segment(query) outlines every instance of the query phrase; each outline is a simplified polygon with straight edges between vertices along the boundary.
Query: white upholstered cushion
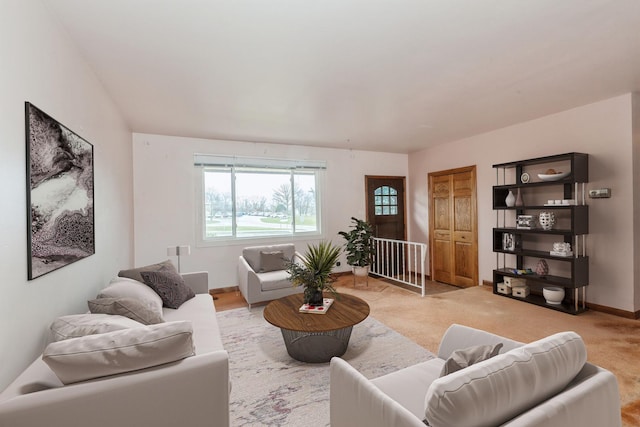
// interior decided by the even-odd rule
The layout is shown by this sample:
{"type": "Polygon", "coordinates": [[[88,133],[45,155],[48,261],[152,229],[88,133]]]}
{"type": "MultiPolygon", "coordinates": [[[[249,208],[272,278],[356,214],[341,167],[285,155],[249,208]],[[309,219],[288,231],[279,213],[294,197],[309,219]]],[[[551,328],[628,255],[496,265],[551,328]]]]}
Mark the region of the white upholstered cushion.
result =
{"type": "Polygon", "coordinates": [[[139,300],[149,306],[158,316],[162,317],[162,312],[163,302],[160,296],[152,289],[144,283],[129,278],[121,277],[115,277],[110,282],[108,286],[98,292],[97,298],[131,298],[139,300]]]}
{"type": "Polygon", "coordinates": [[[424,419],[424,410],[425,396],[432,382],[439,377],[444,363],[442,359],[436,358],[428,360],[371,380],[369,380],[388,396],[400,404],[407,409],[419,419],[424,419]]]}
{"type": "Polygon", "coordinates": [[[85,313],[87,314],[66,315],[58,318],[50,325],[51,337],[51,341],[57,341],[89,335],[110,332],[135,327],[143,326],[143,324],[127,317],[118,315],[85,313]]]}
{"type": "Polygon", "coordinates": [[[428,389],[425,401],[425,416],[432,427],[479,427],[500,425],[559,392],[577,375],[586,362],[586,349],[580,336],[573,332],[562,332],[525,345],[435,380],[428,389]]]}
{"type": "Polygon", "coordinates": [[[44,351],[42,358],[61,381],[65,384],[146,368],[179,360],[194,355],[195,351],[192,340],[192,324],[187,321],[176,321],[75,338],[49,344],[44,351]]]}

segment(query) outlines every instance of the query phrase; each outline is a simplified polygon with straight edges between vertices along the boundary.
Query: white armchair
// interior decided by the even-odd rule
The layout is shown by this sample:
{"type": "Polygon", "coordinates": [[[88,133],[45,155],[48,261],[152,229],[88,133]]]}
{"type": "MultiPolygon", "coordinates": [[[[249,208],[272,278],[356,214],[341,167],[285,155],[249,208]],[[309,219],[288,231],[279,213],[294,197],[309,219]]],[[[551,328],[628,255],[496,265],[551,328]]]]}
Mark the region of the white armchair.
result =
{"type": "Polygon", "coordinates": [[[285,260],[290,260],[301,256],[295,250],[295,244],[278,244],[274,245],[248,247],[244,249],[238,261],[238,277],[239,289],[249,306],[256,303],[276,299],[303,291],[302,287],[294,287],[289,280],[285,265],[285,260]]]}

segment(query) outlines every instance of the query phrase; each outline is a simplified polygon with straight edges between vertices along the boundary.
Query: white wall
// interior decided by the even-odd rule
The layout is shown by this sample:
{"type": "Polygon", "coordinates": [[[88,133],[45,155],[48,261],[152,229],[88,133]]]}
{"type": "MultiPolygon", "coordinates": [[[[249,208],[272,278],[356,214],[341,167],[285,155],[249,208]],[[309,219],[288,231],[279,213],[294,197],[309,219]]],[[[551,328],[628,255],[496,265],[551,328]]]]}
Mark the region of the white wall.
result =
{"type": "MultiPolygon", "coordinates": [[[[143,265],[166,259],[166,246],[189,244],[192,249],[191,256],[181,258],[182,271],[209,271],[210,289],[237,286],[236,273],[237,259],[243,247],[263,243],[255,240],[215,247],[197,248],[195,242],[196,225],[193,154],[200,153],[277,158],[323,160],[327,162],[327,168],[323,196],[325,236],[338,244],[345,242],[336,232],[348,229],[351,216],[365,218],[365,175],[382,175],[407,176],[407,156],[402,154],[380,153],[272,144],[199,139],[143,134],[133,134],[134,157],[135,265],[143,265]]],[[[297,249],[304,253],[308,240],[296,241],[297,249]]],[[[348,267],[343,256],[341,268],[336,271],[346,271],[348,267]]],[[[291,241],[283,238],[269,241],[291,241]]]]}
{"type": "Polygon", "coordinates": [[[0,191],[3,201],[0,213],[0,258],[2,267],[0,325],[0,387],[1,390],[43,351],[47,329],[52,320],[60,315],[87,311],[86,302],[121,268],[129,266],[132,260],[132,207],[131,134],[101,85],[40,1],[2,0],[0,4],[0,115],[2,122],[0,129],[0,191]],[[73,264],[31,281],[27,281],[27,242],[25,126],[24,102],[29,101],[74,131],[94,145],[95,187],[96,254],[73,264]]]}
{"type": "Polygon", "coordinates": [[[588,237],[588,253],[590,257],[590,283],[587,293],[587,300],[593,303],[634,312],[634,290],[638,285],[634,275],[633,205],[632,130],[632,96],[628,94],[524,123],[413,153],[409,157],[410,180],[412,187],[409,198],[412,214],[412,239],[428,241],[427,174],[431,172],[477,164],[479,263],[479,279],[492,281],[492,271],[495,267],[495,255],[492,251],[492,229],[495,225],[495,214],[491,205],[492,189],[496,176],[493,164],[575,151],[589,153],[590,182],[587,189],[612,188],[611,199],[587,199],[590,210],[590,233],[588,237]]]}

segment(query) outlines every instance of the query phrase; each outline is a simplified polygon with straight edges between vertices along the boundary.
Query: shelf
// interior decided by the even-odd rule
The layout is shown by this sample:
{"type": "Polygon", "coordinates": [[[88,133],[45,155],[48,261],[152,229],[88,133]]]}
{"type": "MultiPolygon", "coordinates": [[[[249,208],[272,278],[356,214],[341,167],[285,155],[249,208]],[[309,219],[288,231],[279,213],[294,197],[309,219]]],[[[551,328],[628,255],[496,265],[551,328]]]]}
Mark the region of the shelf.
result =
{"type": "Polygon", "coordinates": [[[585,233],[575,233],[571,230],[567,229],[555,229],[545,230],[541,228],[530,229],[526,229],[511,227],[504,228],[495,228],[494,231],[499,232],[503,232],[515,234],[536,234],[559,235],[576,235],[587,234],[585,233]]]}
{"type": "Polygon", "coordinates": [[[588,181],[588,154],[580,153],[563,154],[495,164],[497,184],[502,176],[503,185],[495,185],[492,189],[492,202],[494,210],[503,212],[502,216],[496,211],[496,226],[493,230],[493,253],[511,255],[511,258],[496,256],[497,267],[493,272],[493,290],[494,294],[571,314],[577,314],[586,310],[586,288],[589,282],[589,256],[574,256],[566,257],[551,255],[549,251],[539,250],[547,247],[552,240],[543,236],[561,236],[560,239],[571,244],[578,255],[585,255],[586,236],[589,232],[589,209],[585,202],[585,185],[588,181]],[[557,228],[547,230],[540,228],[525,229],[516,227],[517,217],[521,215],[531,215],[535,218],[543,211],[555,212],[557,228]],[[523,297],[502,294],[498,292],[498,283],[503,282],[506,277],[523,278],[529,288],[529,296],[523,297]],[[523,172],[527,172],[532,178],[546,167],[570,172],[568,176],[557,181],[527,180],[532,182],[522,182],[523,172]],[[517,271],[534,264],[536,259],[550,260],[549,267],[565,276],[529,274],[517,274],[517,271]],[[541,290],[546,286],[557,286],[565,289],[565,299],[561,305],[547,304],[541,290]],[[517,193],[524,199],[537,204],[506,207],[506,199],[509,192],[517,193]],[[548,199],[577,201],[582,204],[554,205],[540,205],[548,199]],[[515,169],[507,174],[505,169],[515,169]],[[508,246],[513,250],[504,250],[508,246]],[[513,184],[506,183],[515,180],[513,184]]]}
{"type": "MultiPolygon", "coordinates": [[[[572,152],[558,155],[548,156],[511,162],[500,163],[493,165],[493,168],[501,168],[505,169],[512,168],[516,168],[520,170],[527,165],[535,165],[565,161],[569,160],[572,179],[571,182],[576,182],[583,183],[588,182],[588,154],[572,152]]],[[[558,183],[562,183],[568,180],[565,180],[558,181],[545,181],[544,184],[558,183]]],[[[528,184],[519,184],[524,186],[527,185],[538,184],[540,183],[532,183],[528,184]]]]}
{"type": "Polygon", "coordinates": [[[575,305],[564,302],[560,305],[550,304],[546,303],[544,297],[539,295],[531,294],[525,297],[517,297],[512,295],[508,295],[500,293],[494,290],[494,294],[504,297],[525,302],[562,312],[575,315],[586,311],[586,308],[582,308],[579,304],[577,311],[575,308],[575,305]]]}
{"type": "Polygon", "coordinates": [[[530,229],[530,230],[513,227],[505,227],[493,229],[506,232],[524,234],[530,233],[541,234],[574,235],[585,235],[589,233],[589,207],[585,205],[575,205],[563,206],[557,205],[555,206],[525,206],[510,208],[503,208],[494,206],[494,210],[515,211],[516,214],[522,214],[526,211],[537,211],[535,212],[554,210],[565,216],[569,216],[571,229],[557,229],[545,230],[541,228],[530,229]]]}
{"type": "Polygon", "coordinates": [[[548,259],[569,262],[574,262],[579,259],[584,258],[588,259],[588,257],[577,256],[567,256],[567,257],[551,255],[548,251],[528,250],[521,250],[511,251],[499,249],[495,248],[494,252],[509,254],[517,256],[526,256],[531,257],[548,259]]]}
{"type": "Polygon", "coordinates": [[[539,210],[560,209],[572,209],[578,208],[582,206],[587,206],[585,205],[527,205],[525,206],[515,206],[511,207],[501,206],[494,206],[493,210],[539,210]]]}
{"type": "Polygon", "coordinates": [[[570,278],[563,277],[550,275],[540,276],[536,274],[516,274],[511,272],[511,269],[507,268],[494,269],[494,273],[503,276],[513,277],[517,278],[521,278],[550,285],[551,286],[555,286],[574,289],[572,288],[581,287],[584,285],[575,285],[570,278]]]}

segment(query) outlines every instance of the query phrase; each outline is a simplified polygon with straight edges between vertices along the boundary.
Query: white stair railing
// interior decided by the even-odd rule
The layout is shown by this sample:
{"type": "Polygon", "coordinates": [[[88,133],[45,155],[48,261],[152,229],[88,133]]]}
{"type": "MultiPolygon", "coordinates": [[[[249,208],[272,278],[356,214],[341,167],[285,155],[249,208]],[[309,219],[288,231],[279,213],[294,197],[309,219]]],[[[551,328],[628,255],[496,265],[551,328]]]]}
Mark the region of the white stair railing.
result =
{"type": "Polygon", "coordinates": [[[425,265],[427,245],[423,243],[405,241],[380,238],[374,238],[376,249],[376,253],[373,265],[371,267],[371,273],[380,276],[411,286],[421,289],[422,296],[425,296],[425,265]]]}

